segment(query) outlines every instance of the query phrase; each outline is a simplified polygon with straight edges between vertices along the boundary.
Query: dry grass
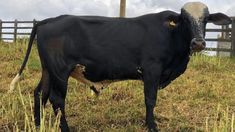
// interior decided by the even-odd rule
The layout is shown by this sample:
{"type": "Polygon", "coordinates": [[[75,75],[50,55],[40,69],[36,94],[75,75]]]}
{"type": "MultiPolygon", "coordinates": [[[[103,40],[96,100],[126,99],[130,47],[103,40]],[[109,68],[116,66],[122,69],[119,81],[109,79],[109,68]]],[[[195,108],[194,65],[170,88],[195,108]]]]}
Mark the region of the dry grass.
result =
{"type": "MultiPolygon", "coordinates": [[[[201,55],[197,55],[192,57],[186,73],[177,79],[170,85],[159,92],[158,97],[157,106],[155,112],[158,124],[161,131],[166,132],[184,132],[193,131],[202,132],[206,131],[211,132],[228,132],[235,131],[234,115],[235,111],[235,59],[227,58],[208,57],[201,55]]],[[[139,131],[147,131],[144,124],[145,114],[145,108],[143,96],[143,87],[141,82],[133,81],[126,81],[111,84],[108,88],[104,89],[99,97],[92,96],[88,87],[72,79],[69,79],[68,94],[66,100],[66,110],[67,118],[71,131],[139,131]]],[[[46,114],[42,114],[42,123],[41,127],[36,129],[33,122],[33,91],[37,84],[41,76],[40,69],[40,64],[35,47],[33,48],[28,65],[21,80],[13,94],[7,94],[10,82],[17,72],[22,63],[27,45],[25,44],[25,40],[12,44],[0,43],[0,121],[0,131],[35,131],[38,129],[42,132],[58,131],[58,117],[54,116],[49,102],[44,110],[46,114]]]]}

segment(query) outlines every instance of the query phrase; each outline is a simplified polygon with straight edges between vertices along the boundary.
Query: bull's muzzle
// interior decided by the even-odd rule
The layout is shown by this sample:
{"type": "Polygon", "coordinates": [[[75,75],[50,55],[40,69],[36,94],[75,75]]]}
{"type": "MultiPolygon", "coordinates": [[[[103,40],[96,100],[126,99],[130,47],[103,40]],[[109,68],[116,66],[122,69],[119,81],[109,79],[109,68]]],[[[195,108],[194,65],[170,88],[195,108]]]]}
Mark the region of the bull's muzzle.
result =
{"type": "Polygon", "coordinates": [[[199,52],[205,49],[206,45],[206,43],[204,39],[202,38],[195,38],[193,39],[192,40],[190,46],[191,50],[194,52],[199,52]]]}

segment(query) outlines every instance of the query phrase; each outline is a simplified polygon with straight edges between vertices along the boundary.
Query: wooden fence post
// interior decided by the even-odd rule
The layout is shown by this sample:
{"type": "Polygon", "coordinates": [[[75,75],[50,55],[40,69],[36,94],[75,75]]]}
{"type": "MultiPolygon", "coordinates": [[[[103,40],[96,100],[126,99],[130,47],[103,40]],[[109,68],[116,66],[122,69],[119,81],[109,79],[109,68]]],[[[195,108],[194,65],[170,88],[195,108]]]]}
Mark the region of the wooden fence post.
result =
{"type": "Polygon", "coordinates": [[[18,23],[17,18],[14,23],[14,42],[16,42],[17,38],[17,29],[18,23]]]}
{"type": "Polygon", "coordinates": [[[231,42],[232,46],[231,44],[232,50],[232,51],[231,55],[234,56],[235,56],[235,18],[233,18],[232,23],[232,30],[231,34],[232,44],[231,42]]]}
{"type": "MultiPolygon", "coordinates": [[[[229,32],[227,31],[222,31],[221,34],[221,38],[224,39],[228,39],[229,37],[229,32]]],[[[229,25],[222,25],[221,28],[222,26],[222,30],[228,30],[229,29],[229,25]]]]}
{"type": "Polygon", "coordinates": [[[120,17],[125,17],[126,11],[126,0],[120,0],[120,17]]]}
{"type": "MultiPolygon", "coordinates": [[[[225,33],[225,39],[229,39],[230,37],[230,35],[228,31],[227,31],[225,33]]],[[[229,29],[229,25],[227,25],[226,24],[225,29],[228,30],[229,29]]]]}
{"type": "MultiPolygon", "coordinates": [[[[37,23],[36,19],[33,19],[33,27],[34,27],[37,23]]],[[[35,37],[35,40],[37,40],[37,34],[35,37]]],[[[32,29],[33,29],[34,28],[32,28],[32,29]]]]}
{"type": "Polygon", "coordinates": [[[2,40],[2,20],[0,18],[0,43],[2,40]]]}
{"type": "Polygon", "coordinates": [[[37,22],[36,23],[36,19],[33,19],[33,28],[35,26],[37,22]]]}

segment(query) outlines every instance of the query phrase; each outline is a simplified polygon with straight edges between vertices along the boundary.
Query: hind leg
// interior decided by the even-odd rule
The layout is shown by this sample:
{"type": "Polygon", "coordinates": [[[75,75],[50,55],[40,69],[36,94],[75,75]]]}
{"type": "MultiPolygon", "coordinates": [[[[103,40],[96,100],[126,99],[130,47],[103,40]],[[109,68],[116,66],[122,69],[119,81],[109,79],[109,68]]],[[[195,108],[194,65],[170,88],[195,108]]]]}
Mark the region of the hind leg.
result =
{"type": "Polygon", "coordinates": [[[66,82],[56,79],[54,80],[53,81],[53,86],[50,92],[50,94],[49,99],[52,104],[52,105],[55,115],[57,115],[59,111],[61,111],[60,126],[62,132],[68,132],[69,130],[69,128],[66,120],[65,113],[65,101],[67,90],[67,79],[66,82]]]}
{"type": "Polygon", "coordinates": [[[35,124],[36,126],[40,126],[40,106],[41,108],[40,104],[42,104],[44,107],[48,99],[50,90],[50,79],[49,74],[47,70],[43,70],[42,73],[42,77],[38,85],[34,91],[34,110],[35,124]],[[41,102],[40,100],[41,98],[41,102]]]}

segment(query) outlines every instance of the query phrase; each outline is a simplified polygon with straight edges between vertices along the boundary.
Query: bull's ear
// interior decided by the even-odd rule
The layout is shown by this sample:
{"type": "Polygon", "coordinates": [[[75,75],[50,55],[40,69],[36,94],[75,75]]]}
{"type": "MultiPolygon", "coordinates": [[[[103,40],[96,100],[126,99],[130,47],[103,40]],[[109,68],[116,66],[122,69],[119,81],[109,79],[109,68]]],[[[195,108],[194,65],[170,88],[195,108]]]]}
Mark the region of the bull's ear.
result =
{"type": "Polygon", "coordinates": [[[215,24],[216,25],[225,25],[233,23],[232,22],[231,18],[230,18],[226,15],[222,13],[213,13],[215,14],[210,14],[208,18],[208,22],[211,22],[215,24]]]}

